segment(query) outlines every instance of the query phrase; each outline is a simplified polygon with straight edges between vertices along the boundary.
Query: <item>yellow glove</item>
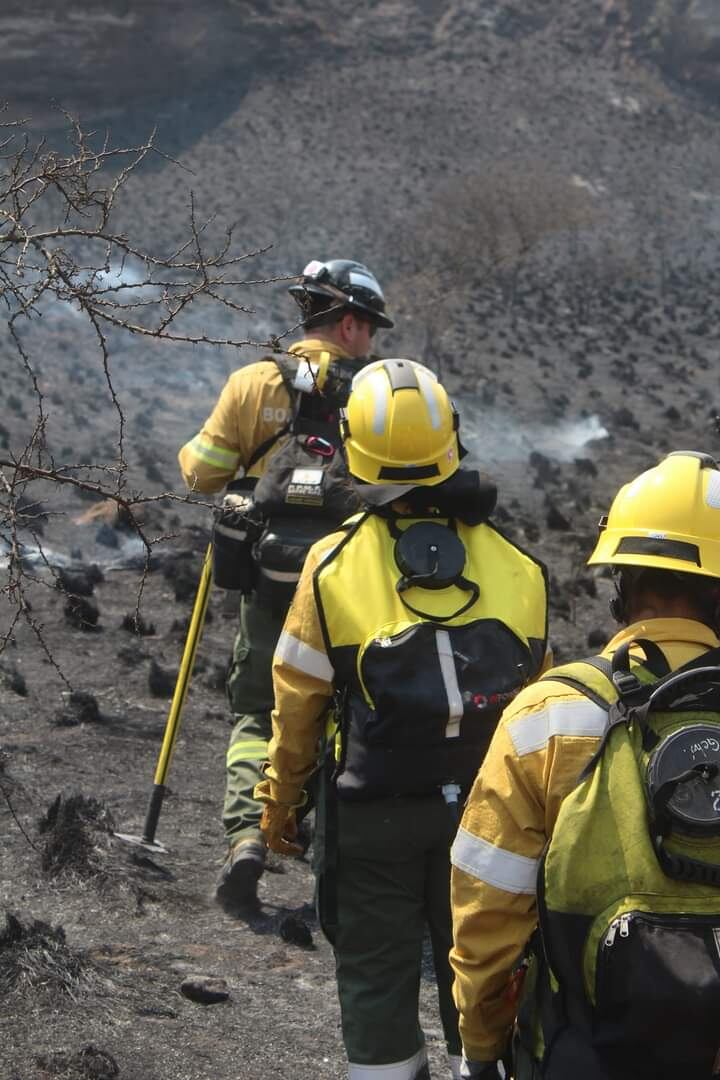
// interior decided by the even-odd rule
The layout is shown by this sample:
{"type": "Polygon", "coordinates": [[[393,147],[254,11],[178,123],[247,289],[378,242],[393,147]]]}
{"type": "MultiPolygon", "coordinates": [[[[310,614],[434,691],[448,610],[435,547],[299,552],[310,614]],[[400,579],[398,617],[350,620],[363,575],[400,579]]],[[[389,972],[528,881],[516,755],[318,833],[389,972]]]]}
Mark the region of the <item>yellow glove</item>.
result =
{"type": "Polygon", "coordinates": [[[272,851],[285,856],[300,856],[304,853],[302,846],[294,842],[297,836],[297,826],[293,807],[283,804],[266,802],[260,823],[260,829],[267,845],[272,851]]]}

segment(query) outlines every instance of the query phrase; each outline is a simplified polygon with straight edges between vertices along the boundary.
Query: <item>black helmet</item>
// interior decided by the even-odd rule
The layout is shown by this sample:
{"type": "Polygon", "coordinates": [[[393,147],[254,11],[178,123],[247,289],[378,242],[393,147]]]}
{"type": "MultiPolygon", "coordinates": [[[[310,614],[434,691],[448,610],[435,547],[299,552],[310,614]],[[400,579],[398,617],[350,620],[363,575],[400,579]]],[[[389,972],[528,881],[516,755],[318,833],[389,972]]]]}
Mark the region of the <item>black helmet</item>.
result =
{"type": "MultiPolygon", "coordinates": [[[[314,260],[308,263],[299,279],[288,290],[303,311],[308,312],[316,298],[325,298],[335,302],[330,304],[328,309],[347,309],[351,312],[357,312],[379,327],[391,328],[395,325],[385,314],[385,302],[382,290],[376,278],[366,266],[354,261],[338,259],[325,262],[314,260]]],[[[305,324],[316,321],[311,314],[305,324]]]]}

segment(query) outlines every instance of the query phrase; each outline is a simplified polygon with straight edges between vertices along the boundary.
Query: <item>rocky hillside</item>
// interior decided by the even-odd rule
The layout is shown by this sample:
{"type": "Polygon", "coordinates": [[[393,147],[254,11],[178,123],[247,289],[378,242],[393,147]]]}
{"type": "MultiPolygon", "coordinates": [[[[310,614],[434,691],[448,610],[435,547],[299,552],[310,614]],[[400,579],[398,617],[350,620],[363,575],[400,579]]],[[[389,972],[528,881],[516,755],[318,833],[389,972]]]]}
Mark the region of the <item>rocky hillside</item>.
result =
{"type": "MultiPolygon", "coordinates": [[[[439,370],[460,403],[465,441],[501,486],[497,523],[548,561],[552,583],[551,639],[559,657],[597,647],[610,633],[607,578],[583,569],[598,519],[617,485],[674,447],[720,451],[718,365],[720,11],[702,0],[376,1],[357,7],[317,1],[74,1],[52,9],[38,0],[6,0],[0,12],[8,117],[32,116],[31,132],[61,151],[69,144],[55,101],[121,146],[138,142],[157,123],[159,145],[183,165],[156,156],[130,178],[117,205],[115,227],[149,252],[168,252],[187,239],[191,188],[209,243],[234,223],[250,281],[296,272],[311,257],[348,255],[368,262],[385,284],[397,329],[376,339],[383,354],[418,356],[439,370]]],[[[227,720],[221,680],[235,618],[233,600],[215,591],[161,828],[169,856],[124,850],[111,830],[139,832],[206,538],[207,510],[161,499],[145,511],[148,534],[162,537],[141,595],[142,625],[134,626],[143,547],[122,522],[78,494],[33,482],[22,494],[44,551],[24,532],[27,598],[36,629],[18,611],[18,585],[6,579],[0,633],[0,818],[0,902],[17,917],[0,930],[0,1032],[6,1080],[265,1078],[270,1069],[304,1078],[339,1076],[343,1070],[330,955],[313,922],[308,864],[279,865],[263,880],[263,915],[247,925],[218,914],[209,899],[222,848],[219,815],[227,720]],[[227,999],[207,1009],[180,986],[201,976],[226,979],[227,999]]],[[[100,464],[112,480],[120,417],[108,389],[96,336],[72,305],[42,300],[20,326],[20,344],[0,337],[0,458],[22,450],[36,426],[37,408],[29,364],[44,395],[45,451],[58,464],[100,464]]],[[[255,349],[173,346],[112,333],[108,360],[123,420],[129,487],[159,496],[179,486],[175,452],[203,421],[228,371],[258,355],[255,349]]],[[[233,292],[248,313],[189,311],[190,326],[208,335],[264,338],[289,326],[295,316],[282,281],[233,292]]],[[[444,1074],[429,966],[421,995],[435,1076],[444,1074]]],[[[137,266],[107,268],[128,289],[137,266]]]]}

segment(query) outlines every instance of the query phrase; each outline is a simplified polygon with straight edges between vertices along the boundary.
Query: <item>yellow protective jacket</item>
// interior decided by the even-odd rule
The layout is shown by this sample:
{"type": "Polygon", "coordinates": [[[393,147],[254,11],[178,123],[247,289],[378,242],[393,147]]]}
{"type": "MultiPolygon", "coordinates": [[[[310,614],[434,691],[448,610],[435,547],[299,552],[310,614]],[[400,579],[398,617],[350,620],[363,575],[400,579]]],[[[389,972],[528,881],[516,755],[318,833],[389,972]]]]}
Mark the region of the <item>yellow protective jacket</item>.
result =
{"type": "MultiPolygon", "coordinates": [[[[266,441],[281,431],[291,418],[290,396],[278,366],[269,358],[248,365],[231,374],[211,414],[200,431],[179,452],[178,458],[183,478],[188,488],[205,493],[214,493],[223,489],[240,470],[245,471],[254,453],[266,441]]],[[[342,351],[331,343],[320,339],[307,339],[291,345],[290,353],[322,368],[343,357],[342,351]]],[[[250,475],[261,476],[268,459],[284,443],[281,437],[249,470],[250,475]]]]}
{"type": "MultiPolygon", "coordinates": [[[[541,854],[552,832],[563,800],[575,788],[580,773],[595,752],[607,726],[607,712],[572,687],[552,679],[553,671],[521,692],[504,713],[469,798],[451,855],[454,940],[451,961],[455,974],[454,994],[460,1013],[460,1029],[466,1055],[472,1060],[494,1060],[505,1050],[517,1005],[512,979],[513,970],[537,923],[536,880],[541,854]]],[[[601,654],[609,659],[624,642],[645,637],[659,645],[673,671],[720,643],[714,633],[701,623],[684,619],[656,619],[631,625],[616,635],[601,654]]]]}
{"type": "MultiPolygon", "coordinates": [[[[406,593],[409,603],[429,612],[430,619],[421,618],[402,603],[395,586],[401,575],[393,559],[394,541],[387,522],[376,514],[364,514],[348,521],[343,530],[323,539],[311,549],[276,650],[273,667],[276,705],[266,778],[259,792],[278,802],[298,804],[304,781],[317,762],[325,706],[335,688],[347,690],[343,734],[343,758],[337,788],[344,798],[368,799],[395,792],[418,793],[439,788],[434,772],[459,769],[472,779],[496,722],[500,698],[539,673],[546,657],[547,601],[544,568],[486,524],[469,527],[457,522],[457,532],[466,549],[465,577],[480,584],[479,596],[463,615],[435,623],[431,618],[455,612],[468,595],[454,585],[442,590],[412,588],[406,593]],[[386,666],[398,660],[405,675],[396,677],[386,666]],[[471,673],[469,684],[480,693],[466,693],[465,669],[471,673]],[[435,710],[424,709],[428,697],[439,704],[435,710]]],[[[401,519],[404,528],[414,519],[401,519]]]]}

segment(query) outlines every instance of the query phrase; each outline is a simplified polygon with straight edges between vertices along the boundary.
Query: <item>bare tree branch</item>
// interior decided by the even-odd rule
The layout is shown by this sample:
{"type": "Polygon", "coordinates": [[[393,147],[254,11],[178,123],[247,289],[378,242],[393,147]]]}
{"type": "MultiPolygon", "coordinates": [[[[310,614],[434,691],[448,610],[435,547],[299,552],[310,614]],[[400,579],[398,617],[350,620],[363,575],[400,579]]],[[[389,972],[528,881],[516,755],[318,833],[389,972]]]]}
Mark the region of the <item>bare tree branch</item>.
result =
{"type": "Polygon", "coordinates": [[[297,326],[263,341],[250,334],[224,334],[212,329],[217,314],[252,316],[251,291],[290,279],[289,275],[268,276],[247,271],[245,264],[265,254],[270,248],[239,249],[232,224],[219,230],[214,215],[200,216],[195,193],[190,191],[187,234],[167,251],[157,251],[117,222],[137,173],[151,157],[176,166],[180,165],[157,148],[155,132],[136,146],[113,147],[108,136],[85,130],[68,114],[69,153],[59,153],[41,139],[33,141],[26,121],[0,122],[0,303],[7,329],[6,343],[32,393],[32,417],[26,417],[20,400],[6,399],[26,425],[21,435],[15,427],[10,445],[5,425],[0,426],[5,451],[0,458],[0,558],[4,559],[0,594],[9,603],[7,625],[0,625],[0,655],[26,624],[63,683],[71,685],[54,656],[46,628],[34,613],[29,593],[33,588],[59,585],[55,557],[42,539],[38,515],[52,520],[29,489],[62,491],[109,502],[124,525],[141,541],[144,558],[136,595],[136,622],[154,549],[173,535],[139,513],[152,504],[184,503],[212,508],[212,501],[167,490],[146,496],[131,480],[128,456],[128,413],[113,371],[113,355],[126,335],[160,342],[284,351],[282,342],[297,326]],[[77,317],[78,331],[91,330],[90,347],[83,338],[83,358],[90,350],[109,397],[108,427],[113,430],[114,450],[93,451],[87,464],[61,462],[48,444],[49,403],[57,400],[31,333],[50,311],[65,310],[77,317]]]}

